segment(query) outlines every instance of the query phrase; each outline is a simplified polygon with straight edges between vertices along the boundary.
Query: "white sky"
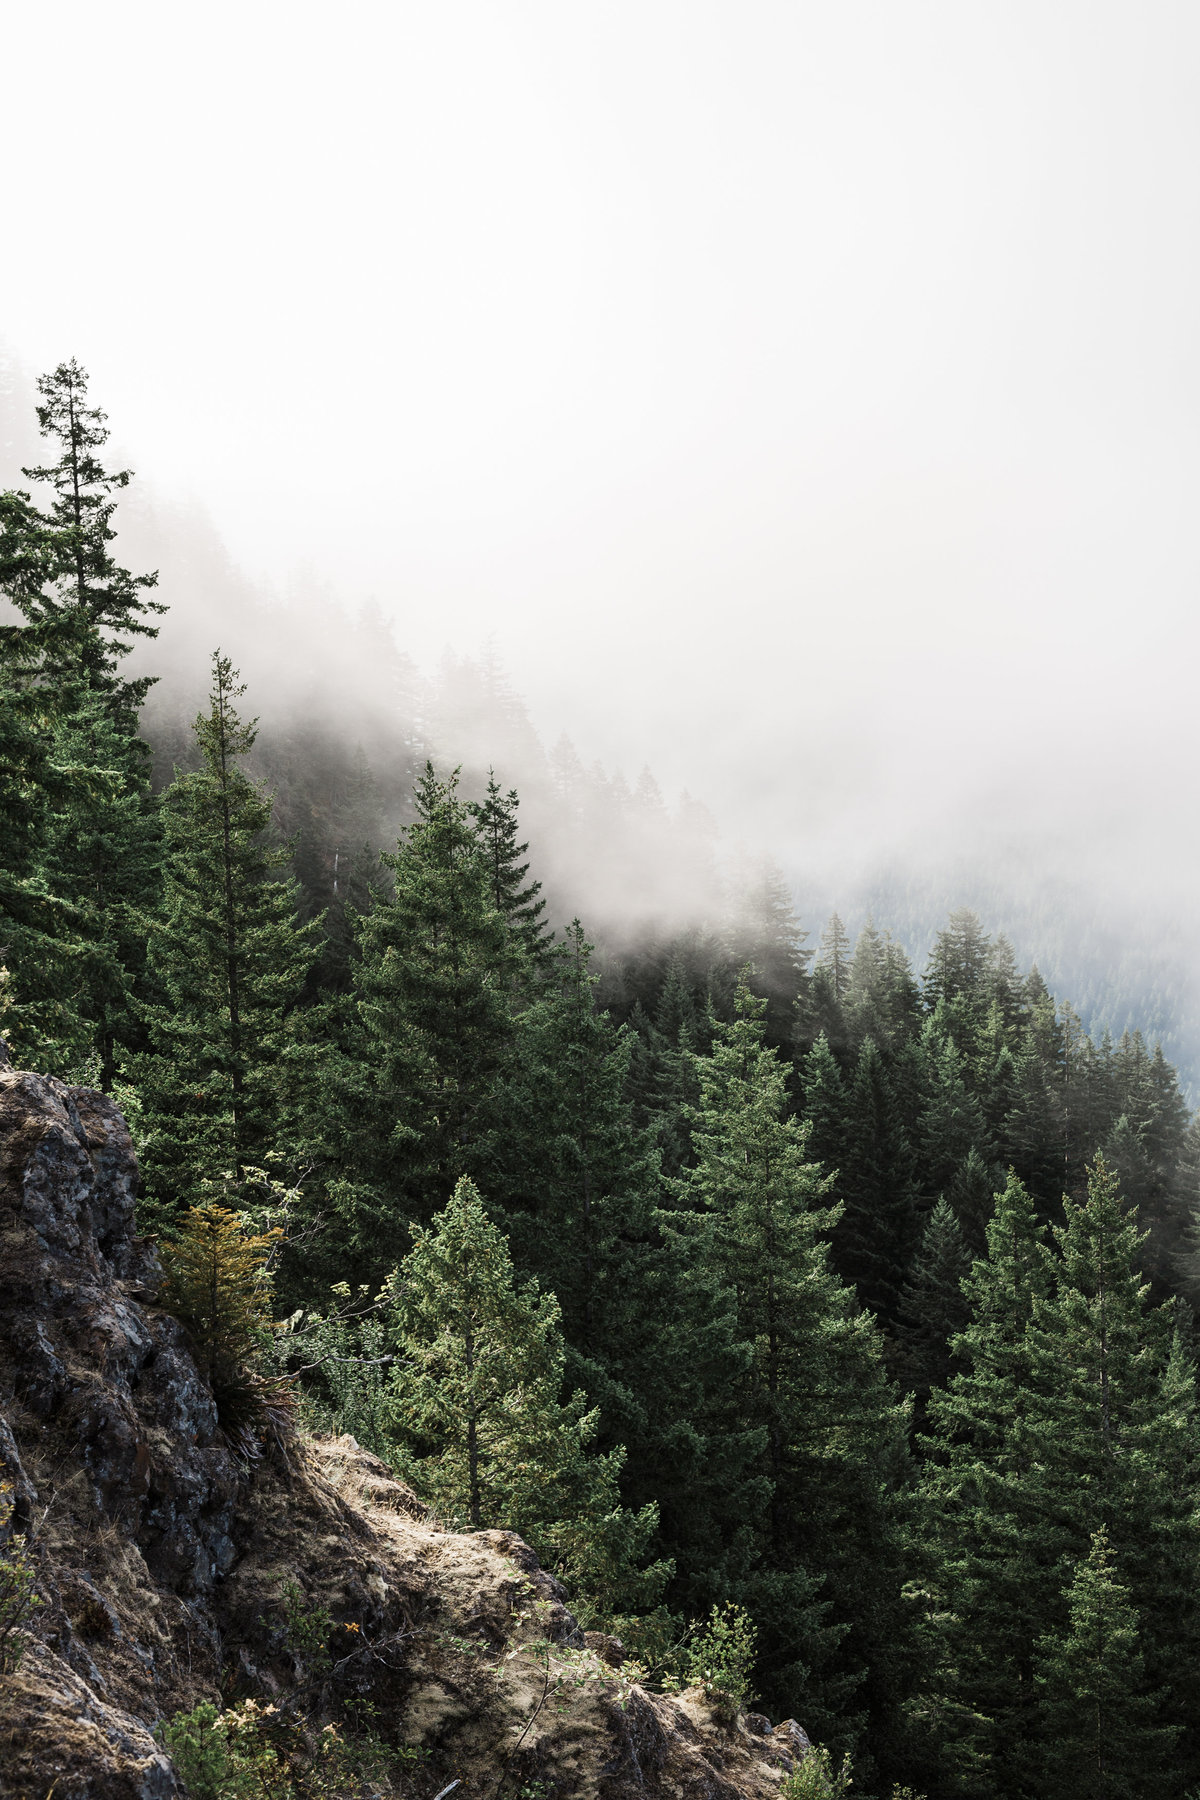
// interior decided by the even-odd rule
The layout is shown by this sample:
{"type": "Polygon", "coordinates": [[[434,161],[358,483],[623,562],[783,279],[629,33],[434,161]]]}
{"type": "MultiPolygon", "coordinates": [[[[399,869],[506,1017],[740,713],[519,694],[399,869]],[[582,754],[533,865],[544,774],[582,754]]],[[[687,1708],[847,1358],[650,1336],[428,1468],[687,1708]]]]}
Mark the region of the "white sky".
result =
{"type": "Polygon", "coordinates": [[[34,370],[76,354],[145,483],[204,502],[240,563],[272,581],[309,567],[350,599],[375,594],[420,657],[494,638],[547,738],[567,726],[583,750],[702,794],[797,865],[809,854],[861,862],[927,831],[1003,846],[1014,818],[1032,822],[1033,860],[1080,859],[1102,887],[1192,905],[1200,350],[1200,11],[1193,2],[825,0],[427,0],[423,3],[8,3],[2,25],[0,336],[34,370]]]}

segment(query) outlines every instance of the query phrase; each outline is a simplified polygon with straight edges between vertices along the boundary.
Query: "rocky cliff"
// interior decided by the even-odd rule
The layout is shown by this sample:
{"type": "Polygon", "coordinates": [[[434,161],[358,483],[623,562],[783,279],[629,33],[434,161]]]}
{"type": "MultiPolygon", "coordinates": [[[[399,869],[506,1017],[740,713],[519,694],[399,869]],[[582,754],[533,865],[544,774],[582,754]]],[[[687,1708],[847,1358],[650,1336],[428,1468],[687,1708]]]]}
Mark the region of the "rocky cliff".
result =
{"type": "Polygon", "coordinates": [[[808,1742],[793,1721],[773,1729],[762,1717],[721,1725],[696,1691],[668,1700],[623,1679],[611,1642],[580,1633],[561,1589],[513,1533],[445,1533],[410,1492],[350,1439],[296,1443],[249,1466],[228,1447],[181,1325],[153,1304],[160,1276],[153,1249],[133,1233],[136,1163],[124,1120],[105,1096],[10,1068],[0,1045],[0,1482],[0,1544],[26,1536],[40,1598],[17,1669],[0,1675],[0,1795],[28,1800],[166,1800],[185,1791],[154,1726],[203,1700],[285,1706],[303,1681],[313,1730],[343,1721],[364,1703],[381,1738],[414,1747],[404,1792],[430,1800],[452,1784],[456,1800],[502,1800],[518,1794],[723,1800],[771,1795],[808,1742]]]}

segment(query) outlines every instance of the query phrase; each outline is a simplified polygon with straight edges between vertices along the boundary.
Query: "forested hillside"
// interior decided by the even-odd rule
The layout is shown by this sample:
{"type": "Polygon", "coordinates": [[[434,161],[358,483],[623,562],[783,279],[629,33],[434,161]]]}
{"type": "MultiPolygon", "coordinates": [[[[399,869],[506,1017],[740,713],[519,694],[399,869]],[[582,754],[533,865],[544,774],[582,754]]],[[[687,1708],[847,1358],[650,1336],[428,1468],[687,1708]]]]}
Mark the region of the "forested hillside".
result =
{"type": "Polygon", "coordinates": [[[1136,1034],[1093,1042],[1070,1007],[969,911],[953,911],[917,970],[880,916],[850,938],[836,914],[809,936],[770,867],[719,880],[700,808],[669,815],[650,779],[622,797],[560,756],[538,805],[577,832],[571,856],[532,857],[500,745],[491,777],[477,722],[504,699],[493,674],[487,707],[445,703],[438,728],[381,767],[351,718],[256,741],[258,697],[214,646],[207,703],[188,731],[158,714],[154,746],[140,736],[151,681],[124,660],[171,597],[115,560],[115,507],[129,477],[104,466],[105,426],[74,363],[40,382],[47,462],[0,500],[0,588],[16,611],[0,637],[0,1026],[17,1064],[105,1089],[129,1118],[141,1160],[140,1228],[160,1239],[179,1303],[206,1344],[224,1429],[249,1454],[283,1392],[309,1421],[353,1432],[455,1527],[517,1529],[566,1583],[586,1623],[620,1635],[652,1684],[699,1680],[804,1726],[855,1770],[855,1793],[963,1797],[1184,1795],[1199,1781],[1200,1451],[1190,1300],[1199,1289],[1200,1140],[1171,1066],[1136,1034]],[[670,903],[636,890],[637,855],[595,867],[599,949],[578,872],[605,806],[625,821],[606,846],[652,839],[675,884],[670,903]]]}

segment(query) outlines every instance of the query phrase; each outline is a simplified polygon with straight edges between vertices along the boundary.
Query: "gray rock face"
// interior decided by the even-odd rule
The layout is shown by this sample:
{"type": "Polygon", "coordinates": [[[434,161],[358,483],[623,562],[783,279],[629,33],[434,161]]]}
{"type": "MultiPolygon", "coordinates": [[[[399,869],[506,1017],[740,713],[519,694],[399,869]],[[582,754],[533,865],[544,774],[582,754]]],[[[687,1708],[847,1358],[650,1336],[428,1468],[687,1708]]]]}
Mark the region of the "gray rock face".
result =
{"type": "Polygon", "coordinates": [[[78,1452],[98,1517],[121,1515],[157,1580],[190,1598],[206,1592],[226,1560],[239,1467],[220,1439],[212,1397],[199,1376],[179,1322],[132,1299],[130,1290],[152,1292],[160,1277],[154,1251],[133,1233],[137,1162],[124,1120],[105,1095],[65,1087],[55,1079],[0,1070],[0,1239],[8,1304],[0,1315],[0,1347],[7,1348],[13,1396],[40,1420],[66,1429],[78,1452]]]}
{"type": "MultiPolygon", "coordinates": [[[[161,1613],[164,1593],[177,1597],[177,1623],[186,1602],[205,1601],[232,1557],[231,1529],[241,1470],[220,1439],[215,1408],[175,1320],[142,1304],[162,1278],[153,1250],[134,1235],[136,1160],[125,1122],[107,1097],[12,1068],[6,1055],[0,1062],[0,1293],[0,1467],[12,1492],[0,1518],[0,1542],[18,1532],[30,1538],[45,1604],[35,1618],[40,1638],[4,1685],[4,1720],[13,1766],[0,1772],[15,1793],[53,1789],[58,1800],[170,1800],[179,1786],[145,1723],[112,1697],[115,1690],[136,1701],[158,1686],[153,1655],[137,1646],[106,1591],[118,1564],[132,1567],[130,1597],[161,1613]],[[87,1641],[104,1638],[114,1667],[104,1676],[87,1641]]],[[[185,1625],[204,1667],[216,1640],[215,1623],[202,1612],[185,1625]]]]}

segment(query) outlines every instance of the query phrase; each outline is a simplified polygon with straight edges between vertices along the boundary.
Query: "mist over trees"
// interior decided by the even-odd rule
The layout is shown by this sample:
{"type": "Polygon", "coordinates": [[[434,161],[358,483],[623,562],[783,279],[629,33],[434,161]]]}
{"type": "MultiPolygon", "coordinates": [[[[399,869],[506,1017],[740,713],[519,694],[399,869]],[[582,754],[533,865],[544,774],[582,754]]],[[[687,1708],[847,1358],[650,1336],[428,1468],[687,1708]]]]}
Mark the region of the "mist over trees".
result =
{"type": "Polygon", "coordinates": [[[374,663],[365,704],[340,710],[315,673],[307,711],[284,642],[279,710],[210,642],[187,683],[207,695],[191,723],[128,645],[157,631],[153,579],[115,561],[112,510],[129,477],[104,468],[105,426],[74,363],[40,383],[49,460],[0,500],[0,587],[14,615],[0,630],[0,1027],[17,1063],[114,1092],[129,1116],[143,1162],[142,1227],[176,1243],[216,1195],[257,1233],[281,1229],[279,1368],[303,1369],[310,1417],[355,1432],[450,1518],[518,1527],[568,1583],[583,1621],[621,1634],[649,1681],[680,1681],[688,1623],[733,1606],[754,1623],[758,1703],[853,1757],[864,1796],[904,1783],[946,1800],[1187,1792],[1200,1780],[1197,1704],[1200,1457],[1191,1304],[1200,1290],[1200,1140],[1170,1063],[1135,1032],[1095,1036],[972,910],[953,910],[918,971],[882,916],[851,932],[839,916],[809,932],[779,871],[749,860],[722,867],[704,809],[584,768],[568,743],[545,756],[495,661],[451,663],[427,686],[368,613],[329,656],[374,663]]]}

